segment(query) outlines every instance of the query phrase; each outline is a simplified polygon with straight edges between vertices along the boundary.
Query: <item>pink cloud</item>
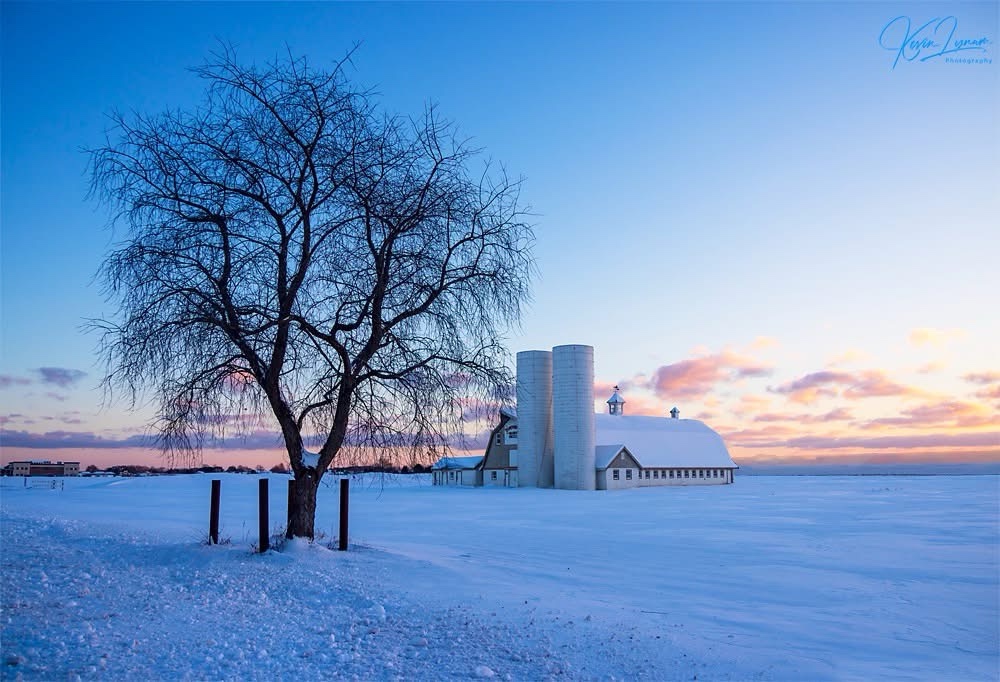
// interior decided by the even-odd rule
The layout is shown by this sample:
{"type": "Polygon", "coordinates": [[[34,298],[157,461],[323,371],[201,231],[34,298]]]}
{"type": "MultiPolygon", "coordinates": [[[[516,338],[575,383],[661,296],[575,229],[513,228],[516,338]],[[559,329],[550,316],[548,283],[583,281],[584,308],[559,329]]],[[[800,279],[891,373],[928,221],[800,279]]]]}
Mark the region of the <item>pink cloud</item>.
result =
{"type": "Polygon", "coordinates": [[[990,371],[985,372],[965,374],[962,378],[967,382],[980,385],[986,385],[994,383],[1000,383],[1000,372],[990,371]]]}
{"type": "Polygon", "coordinates": [[[838,408],[822,414],[816,415],[809,415],[782,413],[763,413],[756,415],[752,420],[756,422],[775,423],[784,422],[802,424],[823,424],[827,423],[849,421],[853,419],[851,412],[845,408],[838,408]]]}
{"type": "Polygon", "coordinates": [[[0,375],[0,389],[7,388],[13,386],[29,385],[33,382],[28,378],[10,375],[0,375]]]}
{"type": "Polygon", "coordinates": [[[751,358],[727,351],[721,353],[702,356],[659,367],[652,374],[647,385],[658,397],[669,400],[681,398],[696,398],[706,395],[717,383],[738,381],[745,378],[766,376],[773,372],[771,368],[751,358]]]}
{"type": "Polygon", "coordinates": [[[820,397],[833,397],[839,395],[851,400],[874,397],[899,396],[919,396],[926,395],[925,391],[893,381],[882,370],[870,370],[854,373],[827,370],[808,374],[799,379],[769,388],[772,392],[785,395],[794,402],[809,404],[816,401],[820,397]]]}
{"type": "Polygon", "coordinates": [[[746,443],[739,443],[745,447],[775,447],[819,450],[848,448],[869,449],[910,449],[944,447],[986,447],[997,448],[1000,455],[1000,432],[974,432],[970,433],[945,433],[887,436],[866,437],[852,436],[807,436],[781,441],[746,443]]]}

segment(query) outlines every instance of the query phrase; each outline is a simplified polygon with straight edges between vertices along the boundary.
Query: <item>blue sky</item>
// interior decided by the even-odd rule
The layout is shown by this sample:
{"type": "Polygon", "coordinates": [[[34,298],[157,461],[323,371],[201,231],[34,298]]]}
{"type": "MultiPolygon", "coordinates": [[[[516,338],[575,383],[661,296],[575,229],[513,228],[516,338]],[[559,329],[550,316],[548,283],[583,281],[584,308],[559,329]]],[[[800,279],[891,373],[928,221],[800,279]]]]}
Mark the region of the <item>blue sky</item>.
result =
{"type": "MultiPolygon", "coordinates": [[[[678,403],[688,416],[701,416],[749,454],[817,455],[820,450],[782,447],[797,438],[886,437],[874,423],[907,413],[941,418],[894,426],[893,436],[939,437],[934,447],[996,459],[1000,325],[996,299],[1000,286],[1000,63],[947,63],[945,57],[894,62],[895,53],[879,45],[880,32],[894,17],[911,17],[913,26],[952,16],[931,38],[986,39],[983,50],[955,54],[997,60],[997,3],[755,3],[695,4],[386,4],[157,3],[115,4],[4,3],[2,7],[2,375],[9,378],[0,395],[9,444],[56,430],[121,440],[144,420],[120,406],[99,410],[95,340],[79,331],[83,320],[111,312],[91,280],[113,239],[104,212],[87,198],[86,147],[100,144],[111,109],[151,112],[197,103],[202,85],[185,69],[200,64],[221,39],[236,46],[242,59],[261,61],[289,48],[319,64],[332,63],[356,42],[354,79],[379,90],[386,110],[415,115],[430,101],[494,158],[525,178],[524,194],[537,213],[539,281],[522,327],[511,334],[510,351],[579,342],[594,344],[602,385],[628,381],[635,408],[658,413],[678,403]],[[815,379],[815,396],[779,390],[821,372],[835,370],[851,376],[815,379]],[[42,366],[79,370],[87,375],[63,385],[45,381],[42,366]],[[899,390],[860,391],[874,371],[899,390]],[[762,434],[759,414],[788,417],[777,430],[762,434]],[[843,407],[850,419],[814,421],[843,407]],[[952,448],[959,434],[975,446],[952,448]]],[[[877,451],[863,445],[833,447],[837,454],[877,451]]],[[[882,42],[901,41],[898,22],[882,42]]],[[[898,452],[932,455],[926,447],[898,452]]]]}

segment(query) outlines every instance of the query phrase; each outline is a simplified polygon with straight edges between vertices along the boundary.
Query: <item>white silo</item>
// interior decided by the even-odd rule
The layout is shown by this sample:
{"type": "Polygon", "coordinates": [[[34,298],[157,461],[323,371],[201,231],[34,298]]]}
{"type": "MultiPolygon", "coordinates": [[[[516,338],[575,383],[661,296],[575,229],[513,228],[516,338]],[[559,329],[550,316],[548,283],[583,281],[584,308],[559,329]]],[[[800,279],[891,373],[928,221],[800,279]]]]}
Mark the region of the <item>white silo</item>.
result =
{"type": "Polygon", "coordinates": [[[518,428],[517,462],[519,487],[553,487],[552,384],[552,352],[535,350],[518,352],[516,356],[516,389],[518,428]]]}
{"type": "Polygon", "coordinates": [[[552,355],[553,381],[553,411],[555,487],[563,489],[595,490],[595,421],[593,388],[594,376],[593,347],[584,345],[564,345],[553,348],[552,355]]]}

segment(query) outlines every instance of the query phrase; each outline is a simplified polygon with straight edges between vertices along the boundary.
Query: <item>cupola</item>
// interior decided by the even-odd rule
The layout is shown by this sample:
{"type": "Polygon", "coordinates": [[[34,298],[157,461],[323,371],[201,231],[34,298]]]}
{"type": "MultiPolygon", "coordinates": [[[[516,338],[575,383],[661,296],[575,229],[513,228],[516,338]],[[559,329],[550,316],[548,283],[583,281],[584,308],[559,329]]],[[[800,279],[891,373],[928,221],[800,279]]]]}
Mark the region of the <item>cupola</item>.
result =
{"type": "Polygon", "coordinates": [[[606,401],[609,407],[609,415],[622,415],[625,402],[621,396],[619,387],[616,385],[612,396],[606,401]]]}
{"type": "Polygon", "coordinates": [[[679,417],[679,410],[675,405],[670,411],[671,418],[676,419],[680,418],[679,417]]]}

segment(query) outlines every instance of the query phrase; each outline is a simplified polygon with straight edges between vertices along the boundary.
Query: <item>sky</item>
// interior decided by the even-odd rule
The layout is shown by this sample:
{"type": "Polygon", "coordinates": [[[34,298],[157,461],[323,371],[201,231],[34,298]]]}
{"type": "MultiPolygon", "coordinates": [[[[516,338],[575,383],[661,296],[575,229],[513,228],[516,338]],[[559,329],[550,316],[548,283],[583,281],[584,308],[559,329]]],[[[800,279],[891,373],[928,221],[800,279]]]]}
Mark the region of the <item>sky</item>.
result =
{"type": "MultiPolygon", "coordinates": [[[[263,62],[288,51],[330,66],[356,44],[351,80],[376,90],[386,111],[414,116],[432,102],[474,142],[524,181],[523,196],[533,208],[539,276],[521,325],[508,334],[507,349],[514,352],[577,342],[595,346],[598,408],[616,383],[623,387],[627,413],[665,415],[672,406],[720,431],[737,462],[1000,461],[1000,79],[998,3],[646,3],[642,4],[6,3],[0,5],[2,89],[0,144],[0,460],[44,457],[105,465],[122,462],[161,463],[148,444],[149,407],[104,397],[94,336],[82,330],[86,320],[113,314],[94,277],[116,237],[105,211],[88,197],[87,148],[102,144],[111,110],[149,113],[196,106],[204,91],[192,72],[224,40],[247,62],[263,62]]],[[[284,457],[269,438],[251,436],[203,453],[206,463],[274,464],[284,457]]]]}

